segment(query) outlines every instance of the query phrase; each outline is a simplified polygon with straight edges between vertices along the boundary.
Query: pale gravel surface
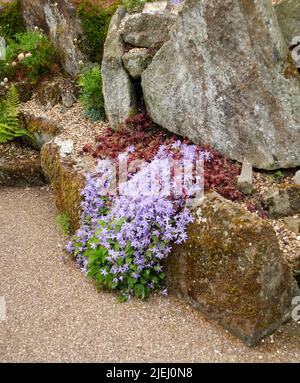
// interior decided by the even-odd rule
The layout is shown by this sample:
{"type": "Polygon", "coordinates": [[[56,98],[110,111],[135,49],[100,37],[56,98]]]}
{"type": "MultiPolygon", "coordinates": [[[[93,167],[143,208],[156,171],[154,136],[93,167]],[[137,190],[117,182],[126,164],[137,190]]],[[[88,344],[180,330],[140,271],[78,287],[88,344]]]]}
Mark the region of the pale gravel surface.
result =
{"type": "Polygon", "coordinates": [[[60,248],[63,238],[56,228],[54,218],[57,213],[53,200],[53,196],[48,187],[24,189],[0,189],[0,228],[1,232],[0,249],[0,295],[5,297],[7,304],[7,320],[0,322],[0,362],[16,361],[21,362],[121,362],[222,362],[245,361],[300,362],[300,324],[291,322],[263,342],[260,346],[250,349],[213,322],[207,320],[199,313],[172,297],[155,296],[145,303],[133,300],[131,304],[117,304],[114,295],[105,292],[97,293],[93,285],[84,277],[71,260],[67,259],[60,248]]]}

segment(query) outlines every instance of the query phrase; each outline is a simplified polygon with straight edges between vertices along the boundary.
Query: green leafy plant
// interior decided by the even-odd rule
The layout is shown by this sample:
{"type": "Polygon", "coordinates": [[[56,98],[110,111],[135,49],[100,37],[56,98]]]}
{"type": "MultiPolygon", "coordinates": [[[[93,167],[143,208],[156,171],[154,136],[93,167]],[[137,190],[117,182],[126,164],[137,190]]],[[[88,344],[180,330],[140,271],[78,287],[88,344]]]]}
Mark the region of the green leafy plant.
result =
{"type": "Polygon", "coordinates": [[[84,69],[79,77],[78,84],[80,88],[80,95],[79,99],[85,110],[85,114],[94,121],[105,118],[104,101],[102,91],[102,84],[101,71],[99,65],[93,65],[92,67],[84,69]]]}
{"type": "Polygon", "coordinates": [[[271,182],[275,181],[280,182],[284,177],[284,173],[280,170],[277,171],[271,175],[267,177],[269,178],[271,182]]]}
{"type": "Polygon", "coordinates": [[[62,233],[67,236],[68,235],[70,234],[70,217],[68,213],[58,213],[56,217],[56,222],[62,233]]]}
{"type": "Polygon", "coordinates": [[[19,1],[14,1],[9,3],[5,3],[0,0],[0,6],[3,7],[0,13],[0,36],[4,37],[8,41],[14,38],[16,33],[20,33],[25,31],[25,24],[21,14],[20,5],[19,1]]]}
{"type": "Polygon", "coordinates": [[[91,62],[97,62],[100,64],[102,60],[103,48],[111,18],[115,12],[119,4],[119,1],[115,1],[113,5],[105,9],[103,9],[87,0],[79,4],[78,10],[78,14],[84,33],[84,38],[80,44],[79,43],[81,50],[85,52],[91,62]]]}
{"type": "Polygon", "coordinates": [[[146,2],[152,2],[157,0],[146,0],[148,1],[142,0],[123,0],[122,3],[122,4],[126,9],[129,12],[138,12],[142,10],[146,2]]]}
{"type": "Polygon", "coordinates": [[[56,53],[54,48],[48,37],[39,31],[28,31],[26,32],[15,34],[15,40],[10,41],[6,51],[6,60],[2,62],[0,69],[0,76],[14,76],[15,78],[22,77],[28,78],[32,83],[36,83],[41,76],[50,72],[53,64],[56,60],[56,53]]]}
{"type": "Polygon", "coordinates": [[[25,136],[29,136],[26,130],[21,129],[19,126],[19,118],[18,120],[19,112],[19,96],[17,91],[15,87],[11,86],[9,90],[5,99],[0,102],[0,143],[5,143],[14,139],[15,138],[25,136]]]}

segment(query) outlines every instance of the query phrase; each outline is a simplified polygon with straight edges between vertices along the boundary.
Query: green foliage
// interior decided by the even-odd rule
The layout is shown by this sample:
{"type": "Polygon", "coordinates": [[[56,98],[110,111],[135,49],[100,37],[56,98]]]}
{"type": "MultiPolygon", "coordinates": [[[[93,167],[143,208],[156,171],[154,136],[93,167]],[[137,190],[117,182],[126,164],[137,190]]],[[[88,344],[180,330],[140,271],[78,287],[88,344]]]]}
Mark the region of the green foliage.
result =
{"type": "Polygon", "coordinates": [[[94,121],[105,118],[104,101],[102,91],[102,84],[101,71],[99,65],[95,65],[90,68],[83,70],[79,78],[78,84],[80,88],[80,95],[79,99],[85,110],[85,114],[94,121]]]}
{"type": "Polygon", "coordinates": [[[78,14],[84,33],[85,37],[80,45],[81,50],[86,54],[91,62],[97,62],[101,65],[103,50],[103,46],[106,38],[109,25],[111,18],[115,12],[119,4],[118,0],[113,5],[106,9],[101,9],[100,7],[93,4],[88,0],[86,0],[80,4],[78,8],[78,14]]]}
{"type": "Polygon", "coordinates": [[[279,170],[277,171],[271,175],[268,176],[271,182],[277,181],[275,182],[281,182],[283,179],[285,175],[284,174],[281,170],[279,170]]]}
{"type": "Polygon", "coordinates": [[[138,12],[142,10],[146,2],[151,2],[156,1],[158,0],[146,0],[148,1],[140,0],[122,0],[122,4],[126,9],[129,12],[138,12]]]}
{"type": "Polygon", "coordinates": [[[0,101],[0,143],[5,143],[15,138],[25,136],[29,136],[26,130],[21,129],[19,126],[19,118],[18,120],[19,112],[19,96],[17,91],[15,87],[11,86],[9,90],[5,99],[0,101]]]}
{"type": "Polygon", "coordinates": [[[0,14],[0,36],[4,37],[8,41],[14,38],[16,33],[20,33],[25,31],[25,24],[21,14],[19,1],[14,1],[10,3],[2,3],[0,0],[0,4],[3,8],[0,14]]]}
{"type": "Polygon", "coordinates": [[[67,236],[70,234],[70,215],[67,213],[58,213],[56,217],[56,222],[62,233],[67,236]]]}
{"type": "Polygon", "coordinates": [[[22,33],[15,34],[15,40],[11,40],[6,51],[6,59],[0,66],[0,77],[8,76],[6,77],[15,76],[18,72],[18,74],[28,78],[32,83],[36,83],[38,81],[39,77],[50,72],[53,64],[56,59],[56,54],[52,44],[47,36],[38,31],[29,31],[22,33]],[[20,54],[24,56],[23,58],[18,58],[20,54]]]}
{"type": "Polygon", "coordinates": [[[275,172],[273,176],[277,179],[280,178],[284,177],[284,173],[282,171],[278,170],[279,171],[275,172]]]}

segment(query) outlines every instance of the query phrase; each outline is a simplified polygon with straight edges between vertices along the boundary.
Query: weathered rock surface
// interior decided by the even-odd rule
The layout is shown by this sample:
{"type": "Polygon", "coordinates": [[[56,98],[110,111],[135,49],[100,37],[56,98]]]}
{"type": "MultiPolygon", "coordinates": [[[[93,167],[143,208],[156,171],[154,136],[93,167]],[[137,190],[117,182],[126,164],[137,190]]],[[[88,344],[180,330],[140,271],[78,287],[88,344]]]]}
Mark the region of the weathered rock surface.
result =
{"type": "Polygon", "coordinates": [[[239,337],[249,345],[255,345],[264,336],[277,329],[291,315],[291,304],[293,296],[299,294],[291,271],[282,258],[274,230],[267,222],[248,212],[238,205],[223,199],[215,193],[211,193],[205,196],[203,204],[195,211],[196,221],[188,227],[189,239],[182,245],[175,246],[168,260],[167,271],[169,289],[209,317],[216,320],[235,335],[239,337]]]}
{"type": "Polygon", "coordinates": [[[295,233],[295,234],[299,234],[300,232],[300,216],[293,216],[289,217],[285,217],[283,220],[288,230],[289,230],[295,233]]]}
{"type": "Polygon", "coordinates": [[[253,186],[252,179],[253,177],[252,166],[249,162],[245,161],[244,161],[242,165],[242,168],[240,176],[238,178],[238,189],[246,195],[250,195],[251,194],[253,190],[253,186]]]}
{"type": "Polygon", "coordinates": [[[45,181],[41,167],[40,157],[38,152],[15,142],[4,144],[0,144],[0,186],[13,187],[17,187],[40,186],[44,185],[45,181]]]}
{"type": "Polygon", "coordinates": [[[173,26],[177,16],[169,11],[159,11],[152,13],[143,13],[129,14],[125,16],[120,26],[122,37],[126,43],[139,47],[154,48],[161,47],[164,42],[168,40],[168,36],[171,28],[173,26]]]}
{"type": "Polygon", "coordinates": [[[51,183],[56,199],[56,203],[58,210],[69,214],[72,232],[79,227],[79,220],[81,212],[80,202],[82,198],[80,194],[85,184],[85,180],[84,171],[77,166],[72,157],[73,151],[73,142],[70,140],[66,140],[56,137],[51,141],[44,145],[41,150],[41,163],[44,173],[51,183]]]}
{"type": "Polygon", "coordinates": [[[137,106],[134,87],[132,83],[128,72],[124,67],[122,59],[125,52],[125,47],[119,30],[120,24],[126,13],[125,8],[119,8],[111,20],[106,40],[104,46],[103,58],[101,67],[103,84],[103,94],[105,101],[105,105],[106,115],[109,121],[113,126],[117,126],[125,121],[126,118],[136,110],[137,106]]]}
{"type": "Polygon", "coordinates": [[[292,65],[287,60],[288,52],[284,39],[280,31],[274,10],[270,0],[222,0],[210,1],[186,0],[184,7],[170,33],[170,38],[157,53],[152,62],[142,75],[142,87],[146,106],[153,120],[163,127],[182,135],[187,136],[195,142],[202,141],[213,145],[226,155],[241,162],[245,159],[258,168],[270,169],[294,167],[300,165],[300,81],[296,71],[290,71],[292,65]]]}
{"type": "Polygon", "coordinates": [[[54,106],[60,102],[61,98],[60,88],[58,82],[54,80],[54,81],[48,80],[50,81],[46,81],[39,86],[38,91],[38,100],[41,104],[47,108],[50,108],[54,106]]]}
{"type": "Polygon", "coordinates": [[[132,49],[124,54],[122,58],[125,67],[128,71],[130,75],[133,79],[137,79],[141,77],[141,75],[146,68],[148,67],[152,60],[152,56],[146,48],[134,48],[136,49],[132,49]]]}
{"type": "Polygon", "coordinates": [[[73,75],[79,73],[80,68],[79,61],[86,59],[78,47],[76,41],[80,39],[83,34],[79,19],[76,16],[76,9],[70,0],[62,0],[55,2],[48,0],[20,0],[22,13],[28,27],[31,28],[37,26],[43,29],[50,37],[53,43],[59,50],[62,64],[67,73],[73,75]]]}
{"type": "Polygon", "coordinates": [[[293,38],[300,35],[300,2],[297,0],[285,0],[276,5],[275,9],[280,27],[283,35],[287,43],[290,44],[293,38]]]}
{"type": "Polygon", "coordinates": [[[33,115],[22,113],[21,112],[20,117],[21,126],[25,129],[30,133],[32,138],[26,138],[29,144],[34,148],[40,150],[44,144],[51,140],[60,133],[62,129],[61,127],[46,119],[33,116],[33,115]]]}
{"type": "Polygon", "coordinates": [[[288,185],[282,184],[277,187],[270,190],[264,194],[262,198],[262,202],[264,207],[268,212],[271,218],[278,218],[283,217],[290,216],[294,214],[300,213],[300,185],[288,185]]]}

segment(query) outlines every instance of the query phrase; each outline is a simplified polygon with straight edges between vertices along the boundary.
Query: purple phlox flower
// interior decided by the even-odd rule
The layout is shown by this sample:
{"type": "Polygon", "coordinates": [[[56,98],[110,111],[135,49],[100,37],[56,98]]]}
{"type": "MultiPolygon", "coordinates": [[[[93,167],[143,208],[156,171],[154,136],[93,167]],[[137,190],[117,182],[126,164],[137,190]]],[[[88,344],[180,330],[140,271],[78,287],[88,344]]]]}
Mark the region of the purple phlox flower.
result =
{"type": "Polygon", "coordinates": [[[154,283],[152,280],[149,284],[148,282],[148,286],[150,289],[154,289],[154,283]]]}
{"type": "Polygon", "coordinates": [[[75,248],[73,245],[71,241],[70,241],[66,244],[65,248],[67,252],[72,253],[74,252],[75,248]]]}
{"type": "Polygon", "coordinates": [[[105,276],[109,273],[104,269],[102,269],[101,271],[101,275],[105,276]]]}
{"type": "Polygon", "coordinates": [[[133,278],[138,279],[140,276],[138,273],[134,272],[131,274],[133,278]]]}
{"type": "Polygon", "coordinates": [[[90,244],[91,249],[96,249],[98,246],[98,244],[94,242],[90,244]]]}
{"type": "Polygon", "coordinates": [[[168,295],[168,291],[167,288],[166,288],[162,290],[161,293],[162,296],[167,296],[168,295]]]}
{"type": "Polygon", "coordinates": [[[118,278],[114,278],[113,281],[113,283],[118,283],[118,278]]]}

